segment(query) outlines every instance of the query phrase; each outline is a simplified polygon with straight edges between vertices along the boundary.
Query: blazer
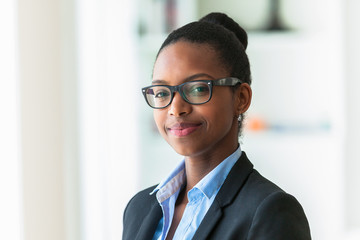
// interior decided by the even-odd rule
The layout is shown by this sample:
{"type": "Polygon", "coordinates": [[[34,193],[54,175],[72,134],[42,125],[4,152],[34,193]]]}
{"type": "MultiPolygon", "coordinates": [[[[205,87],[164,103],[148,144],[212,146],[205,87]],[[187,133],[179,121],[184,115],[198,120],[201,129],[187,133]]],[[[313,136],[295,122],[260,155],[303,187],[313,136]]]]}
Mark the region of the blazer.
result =
{"type": "MultiPolygon", "coordinates": [[[[262,176],[256,171],[244,152],[231,170],[196,232],[193,239],[199,240],[203,239],[216,240],[305,240],[311,239],[310,231],[308,222],[302,207],[296,199],[262,176]]],[[[155,195],[148,195],[156,187],[154,186],[140,192],[133,197],[128,204],[124,212],[123,223],[123,240],[151,240],[155,232],[157,226],[162,216],[162,210],[155,195]]]]}

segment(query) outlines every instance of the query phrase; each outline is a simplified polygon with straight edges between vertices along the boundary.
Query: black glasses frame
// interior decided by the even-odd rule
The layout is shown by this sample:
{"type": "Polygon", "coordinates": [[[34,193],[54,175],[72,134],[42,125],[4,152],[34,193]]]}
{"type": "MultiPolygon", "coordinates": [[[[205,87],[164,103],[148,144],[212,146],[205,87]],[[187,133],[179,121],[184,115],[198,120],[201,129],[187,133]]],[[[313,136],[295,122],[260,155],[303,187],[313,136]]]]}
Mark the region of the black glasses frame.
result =
{"type": "Polygon", "coordinates": [[[185,101],[190,104],[195,105],[199,105],[204,104],[210,101],[212,96],[212,87],[215,86],[236,86],[237,84],[241,84],[244,82],[239,79],[234,77],[226,77],[228,78],[224,78],[213,80],[198,80],[186,82],[179,85],[174,86],[164,85],[153,85],[142,88],[142,92],[146,102],[151,108],[158,109],[162,109],[167,107],[172,103],[174,96],[175,91],[176,92],[180,92],[179,93],[183,99],[185,101]],[[204,102],[198,103],[193,103],[188,100],[185,95],[183,91],[183,86],[192,82],[204,82],[208,84],[210,91],[208,100],[204,102]],[[153,87],[165,87],[169,89],[171,94],[171,98],[168,104],[162,107],[155,107],[150,104],[146,96],[147,89],[151,88],[153,87]]]}

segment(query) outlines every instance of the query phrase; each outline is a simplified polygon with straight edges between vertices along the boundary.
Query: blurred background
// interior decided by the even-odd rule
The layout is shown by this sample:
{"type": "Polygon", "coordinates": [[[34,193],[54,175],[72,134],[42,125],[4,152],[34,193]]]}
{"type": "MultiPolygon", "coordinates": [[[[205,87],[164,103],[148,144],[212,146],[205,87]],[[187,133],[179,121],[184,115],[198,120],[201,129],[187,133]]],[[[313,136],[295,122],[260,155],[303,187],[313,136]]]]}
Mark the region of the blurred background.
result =
{"type": "Polygon", "coordinates": [[[121,239],[123,210],[131,196],[141,189],[156,184],[170,172],[182,158],[171,149],[158,134],[152,119],[152,111],[143,100],[140,88],[149,84],[156,52],[169,31],[213,11],[226,12],[249,32],[248,54],[253,74],[253,103],[247,115],[246,129],[240,140],[243,149],[260,172],[297,198],[302,204],[308,217],[314,239],[324,240],[335,239],[355,240],[360,238],[360,153],[357,146],[360,141],[360,94],[360,69],[358,65],[360,61],[360,1],[354,0],[236,0],[218,1],[210,0],[17,0],[2,0],[0,6],[0,239],[29,240],[110,240],[121,239]]]}

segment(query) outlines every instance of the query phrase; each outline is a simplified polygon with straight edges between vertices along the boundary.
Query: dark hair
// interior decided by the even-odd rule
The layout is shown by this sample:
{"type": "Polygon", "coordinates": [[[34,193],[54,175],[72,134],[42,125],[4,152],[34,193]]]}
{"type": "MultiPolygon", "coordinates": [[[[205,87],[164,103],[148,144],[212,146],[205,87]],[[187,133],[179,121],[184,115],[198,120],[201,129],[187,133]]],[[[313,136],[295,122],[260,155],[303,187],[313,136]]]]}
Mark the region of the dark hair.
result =
{"type": "MultiPolygon", "coordinates": [[[[243,28],[231,18],[223,13],[210,13],[198,21],[187,24],[170,33],[161,46],[157,54],[156,59],[164,48],[179,41],[184,41],[192,43],[207,44],[217,53],[226,70],[228,71],[231,77],[237,77],[246,83],[251,84],[251,76],[249,60],[245,51],[247,47],[247,34],[243,28]]],[[[242,128],[242,124],[244,117],[242,113],[239,123],[239,136],[242,128]]]]}

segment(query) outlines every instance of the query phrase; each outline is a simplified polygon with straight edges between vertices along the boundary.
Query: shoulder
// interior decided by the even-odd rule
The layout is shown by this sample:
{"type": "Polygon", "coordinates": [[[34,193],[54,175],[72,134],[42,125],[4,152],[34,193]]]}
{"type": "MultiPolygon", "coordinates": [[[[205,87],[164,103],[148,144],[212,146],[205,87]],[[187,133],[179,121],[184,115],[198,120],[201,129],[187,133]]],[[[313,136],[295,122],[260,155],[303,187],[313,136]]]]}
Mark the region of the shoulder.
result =
{"type": "Polygon", "coordinates": [[[137,193],[130,199],[129,204],[135,204],[140,201],[141,202],[145,200],[157,198],[154,196],[157,194],[150,194],[156,187],[156,185],[155,185],[153,186],[152,186],[140,191],[137,193]]]}
{"type": "Polygon", "coordinates": [[[224,184],[223,188],[227,189],[223,193],[219,192],[218,194],[229,195],[233,194],[234,202],[239,201],[243,203],[249,201],[253,206],[257,206],[265,199],[271,195],[275,193],[285,193],[281,188],[263,176],[255,169],[245,153],[246,152],[242,152],[242,155],[238,161],[233,167],[230,172],[224,184]]]}
{"type": "Polygon", "coordinates": [[[247,180],[245,184],[244,185],[242,190],[253,197],[252,201],[260,202],[269,196],[269,195],[280,192],[284,192],[282,189],[271,181],[261,175],[257,170],[253,169],[249,175],[247,180]]]}
{"type": "Polygon", "coordinates": [[[249,219],[250,226],[249,228],[248,239],[292,239],[307,240],[311,239],[310,234],[310,230],[308,221],[304,211],[301,205],[295,197],[287,193],[275,184],[261,175],[254,169],[249,176],[247,183],[244,186],[244,194],[248,195],[246,202],[250,205],[249,219]]]}
{"type": "Polygon", "coordinates": [[[138,219],[146,215],[154,204],[158,204],[156,198],[156,194],[150,195],[150,193],[154,190],[156,186],[152,186],[152,187],[147,188],[139,192],[131,198],[126,207],[124,211],[124,215],[123,218],[124,223],[131,221],[132,218],[136,218],[138,219]]]}
{"type": "Polygon", "coordinates": [[[253,165],[247,157],[244,151],[241,156],[231,170],[218,194],[218,200],[220,200],[220,206],[228,205],[230,202],[234,203],[238,202],[240,203],[249,202],[250,206],[255,206],[259,204],[264,199],[269,195],[275,192],[283,192],[283,190],[275,184],[264,177],[256,170],[253,167],[253,165]]]}
{"type": "MultiPolygon", "coordinates": [[[[252,164],[248,166],[247,171],[242,170],[246,164],[233,166],[238,169],[231,170],[238,174],[229,175],[227,181],[229,186],[226,192],[221,194],[228,195],[235,194],[231,201],[224,208],[224,216],[223,220],[228,223],[231,222],[233,227],[231,227],[227,224],[227,231],[235,235],[243,234],[249,239],[311,239],[309,226],[306,216],[302,207],[295,197],[287,193],[278,186],[263,176],[256,170],[252,168],[252,164]],[[240,176],[241,170],[247,176],[240,176]]],[[[249,161],[244,154],[243,162],[249,161]]]]}
{"type": "Polygon", "coordinates": [[[278,191],[270,194],[265,198],[261,202],[257,207],[254,215],[252,221],[249,233],[249,239],[263,239],[265,235],[269,238],[273,237],[277,239],[297,239],[302,240],[307,239],[311,239],[309,225],[303,209],[299,202],[293,196],[282,191],[278,191]]]}
{"type": "Polygon", "coordinates": [[[137,193],[129,202],[126,207],[124,211],[123,220],[123,239],[134,239],[134,236],[136,236],[144,223],[146,222],[146,226],[152,226],[153,220],[157,222],[158,215],[161,215],[161,210],[160,206],[157,201],[155,194],[151,195],[150,194],[156,186],[152,187],[148,188],[137,193]]]}
{"type": "Polygon", "coordinates": [[[275,184],[264,177],[257,171],[255,169],[251,169],[246,178],[240,187],[237,185],[241,182],[237,181],[240,177],[229,176],[227,180],[227,184],[231,184],[232,188],[227,189],[226,193],[221,192],[222,195],[229,195],[233,194],[232,201],[228,203],[225,207],[225,214],[227,213],[230,218],[234,217],[238,214],[241,214],[241,218],[250,225],[255,214],[260,206],[266,201],[272,198],[269,196],[275,196],[286,194],[282,189],[275,184]]]}

